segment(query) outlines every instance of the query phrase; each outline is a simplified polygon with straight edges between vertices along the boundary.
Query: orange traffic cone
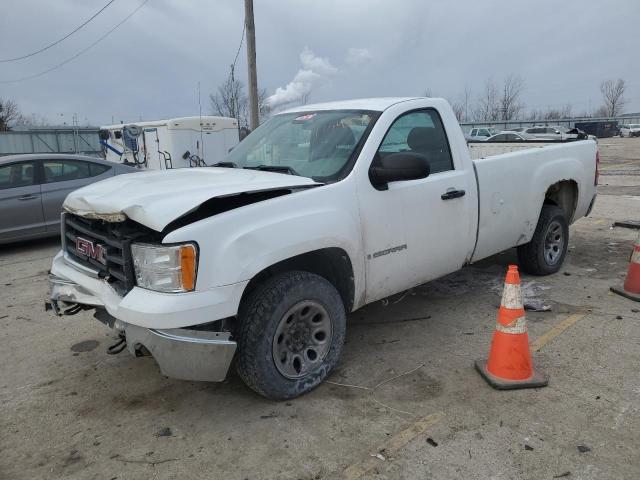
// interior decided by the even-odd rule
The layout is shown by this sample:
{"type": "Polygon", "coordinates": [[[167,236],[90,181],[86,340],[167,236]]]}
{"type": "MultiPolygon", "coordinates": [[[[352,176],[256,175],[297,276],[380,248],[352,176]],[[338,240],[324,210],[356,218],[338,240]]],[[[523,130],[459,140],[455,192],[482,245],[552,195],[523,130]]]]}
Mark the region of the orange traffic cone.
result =
{"type": "Polygon", "coordinates": [[[611,291],[635,301],[640,302],[640,234],[639,234],[633,249],[626,279],[622,287],[611,287],[611,291]]]}
{"type": "Polygon", "coordinates": [[[488,360],[479,360],[475,361],[475,367],[491,386],[497,389],[512,389],[542,387],[548,385],[548,378],[534,370],[531,357],[520,285],[520,279],[517,266],[510,265],[507,272],[495,330],[488,360]]]}

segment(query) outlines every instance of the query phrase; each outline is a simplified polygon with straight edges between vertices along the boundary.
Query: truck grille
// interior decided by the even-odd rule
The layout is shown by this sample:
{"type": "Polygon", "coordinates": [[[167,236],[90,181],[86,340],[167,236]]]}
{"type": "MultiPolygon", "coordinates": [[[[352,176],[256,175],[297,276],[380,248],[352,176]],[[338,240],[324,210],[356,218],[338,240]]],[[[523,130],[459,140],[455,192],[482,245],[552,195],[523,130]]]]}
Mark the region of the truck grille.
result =
{"type": "Polygon", "coordinates": [[[100,278],[106,279],[117,292],[123,295],[129,292],[135,285],[135,277],[131,252],[131,244],[134,239],[140,236],[142,232],[132,232],[124,222],[112,223],[97,219],[89,219],[68,213],[64,213],[62,218],[63,238],[63,248],[66,257],[73,262],[92,271],[100,278]]]}

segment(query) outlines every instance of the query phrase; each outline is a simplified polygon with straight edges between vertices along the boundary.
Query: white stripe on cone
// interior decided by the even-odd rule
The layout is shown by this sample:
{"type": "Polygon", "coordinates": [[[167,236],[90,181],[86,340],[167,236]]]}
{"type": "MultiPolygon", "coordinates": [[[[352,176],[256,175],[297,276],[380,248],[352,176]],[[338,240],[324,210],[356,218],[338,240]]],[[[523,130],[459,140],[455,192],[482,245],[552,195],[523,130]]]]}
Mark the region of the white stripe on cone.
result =
{"type": "Polygon", "coordinates": [[[519,309],[523,308],[522,298],[520,285],[515,284],[505,283],[502,296],[501,305],[502,306],[509,309],[519,309]]]}
{"type": "Polygon", "coordinates": [[[496,323],[496,330],[508,334],[521,334],[527,332],[525,316],[516,319],[510,324],[507,326],[503,325],[499,322],[496,323]]]}

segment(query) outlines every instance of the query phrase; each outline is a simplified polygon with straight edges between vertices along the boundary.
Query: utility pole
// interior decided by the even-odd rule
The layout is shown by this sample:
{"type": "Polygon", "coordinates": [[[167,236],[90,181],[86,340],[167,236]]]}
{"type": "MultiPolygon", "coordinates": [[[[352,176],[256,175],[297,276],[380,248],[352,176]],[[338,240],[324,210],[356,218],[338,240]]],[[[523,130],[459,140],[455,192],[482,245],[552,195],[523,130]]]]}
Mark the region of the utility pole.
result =
{"type": "Polygon", "coordinates": [[[259,116],[258,93],[257,81],[256,58],[255,33],[255,28],[253,6],[253,0],[245,0],[245,18],[247,49],[248,73],[248,91],[250,115],[250,127],[252,131],[259,126],[259,116]]]}

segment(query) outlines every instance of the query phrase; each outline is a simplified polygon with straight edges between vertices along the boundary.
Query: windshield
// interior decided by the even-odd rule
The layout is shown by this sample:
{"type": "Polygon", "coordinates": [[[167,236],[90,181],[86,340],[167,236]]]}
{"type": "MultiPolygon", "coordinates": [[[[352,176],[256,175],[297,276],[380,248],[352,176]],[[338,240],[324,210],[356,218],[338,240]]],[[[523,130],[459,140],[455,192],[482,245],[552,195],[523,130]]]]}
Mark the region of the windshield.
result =
{"type": "Polygon", "coordinates": [[[379,113],[367,111],[332,110],[303,112],[276,115],[255,130],[231,151],[221,166],[231,166],[239,168],[255,168],[293,174],[312,178],[318,181],[327,182],[334,181],[346,175],[352,166],[355,152],[369,126],[373,124],[379,113]]]}
{"type": "Polygon", "coordinates": [[[640,124],[631,124],[630,123],[629,128],[633,129],[637,129],[640,128],[640,124]]]}

